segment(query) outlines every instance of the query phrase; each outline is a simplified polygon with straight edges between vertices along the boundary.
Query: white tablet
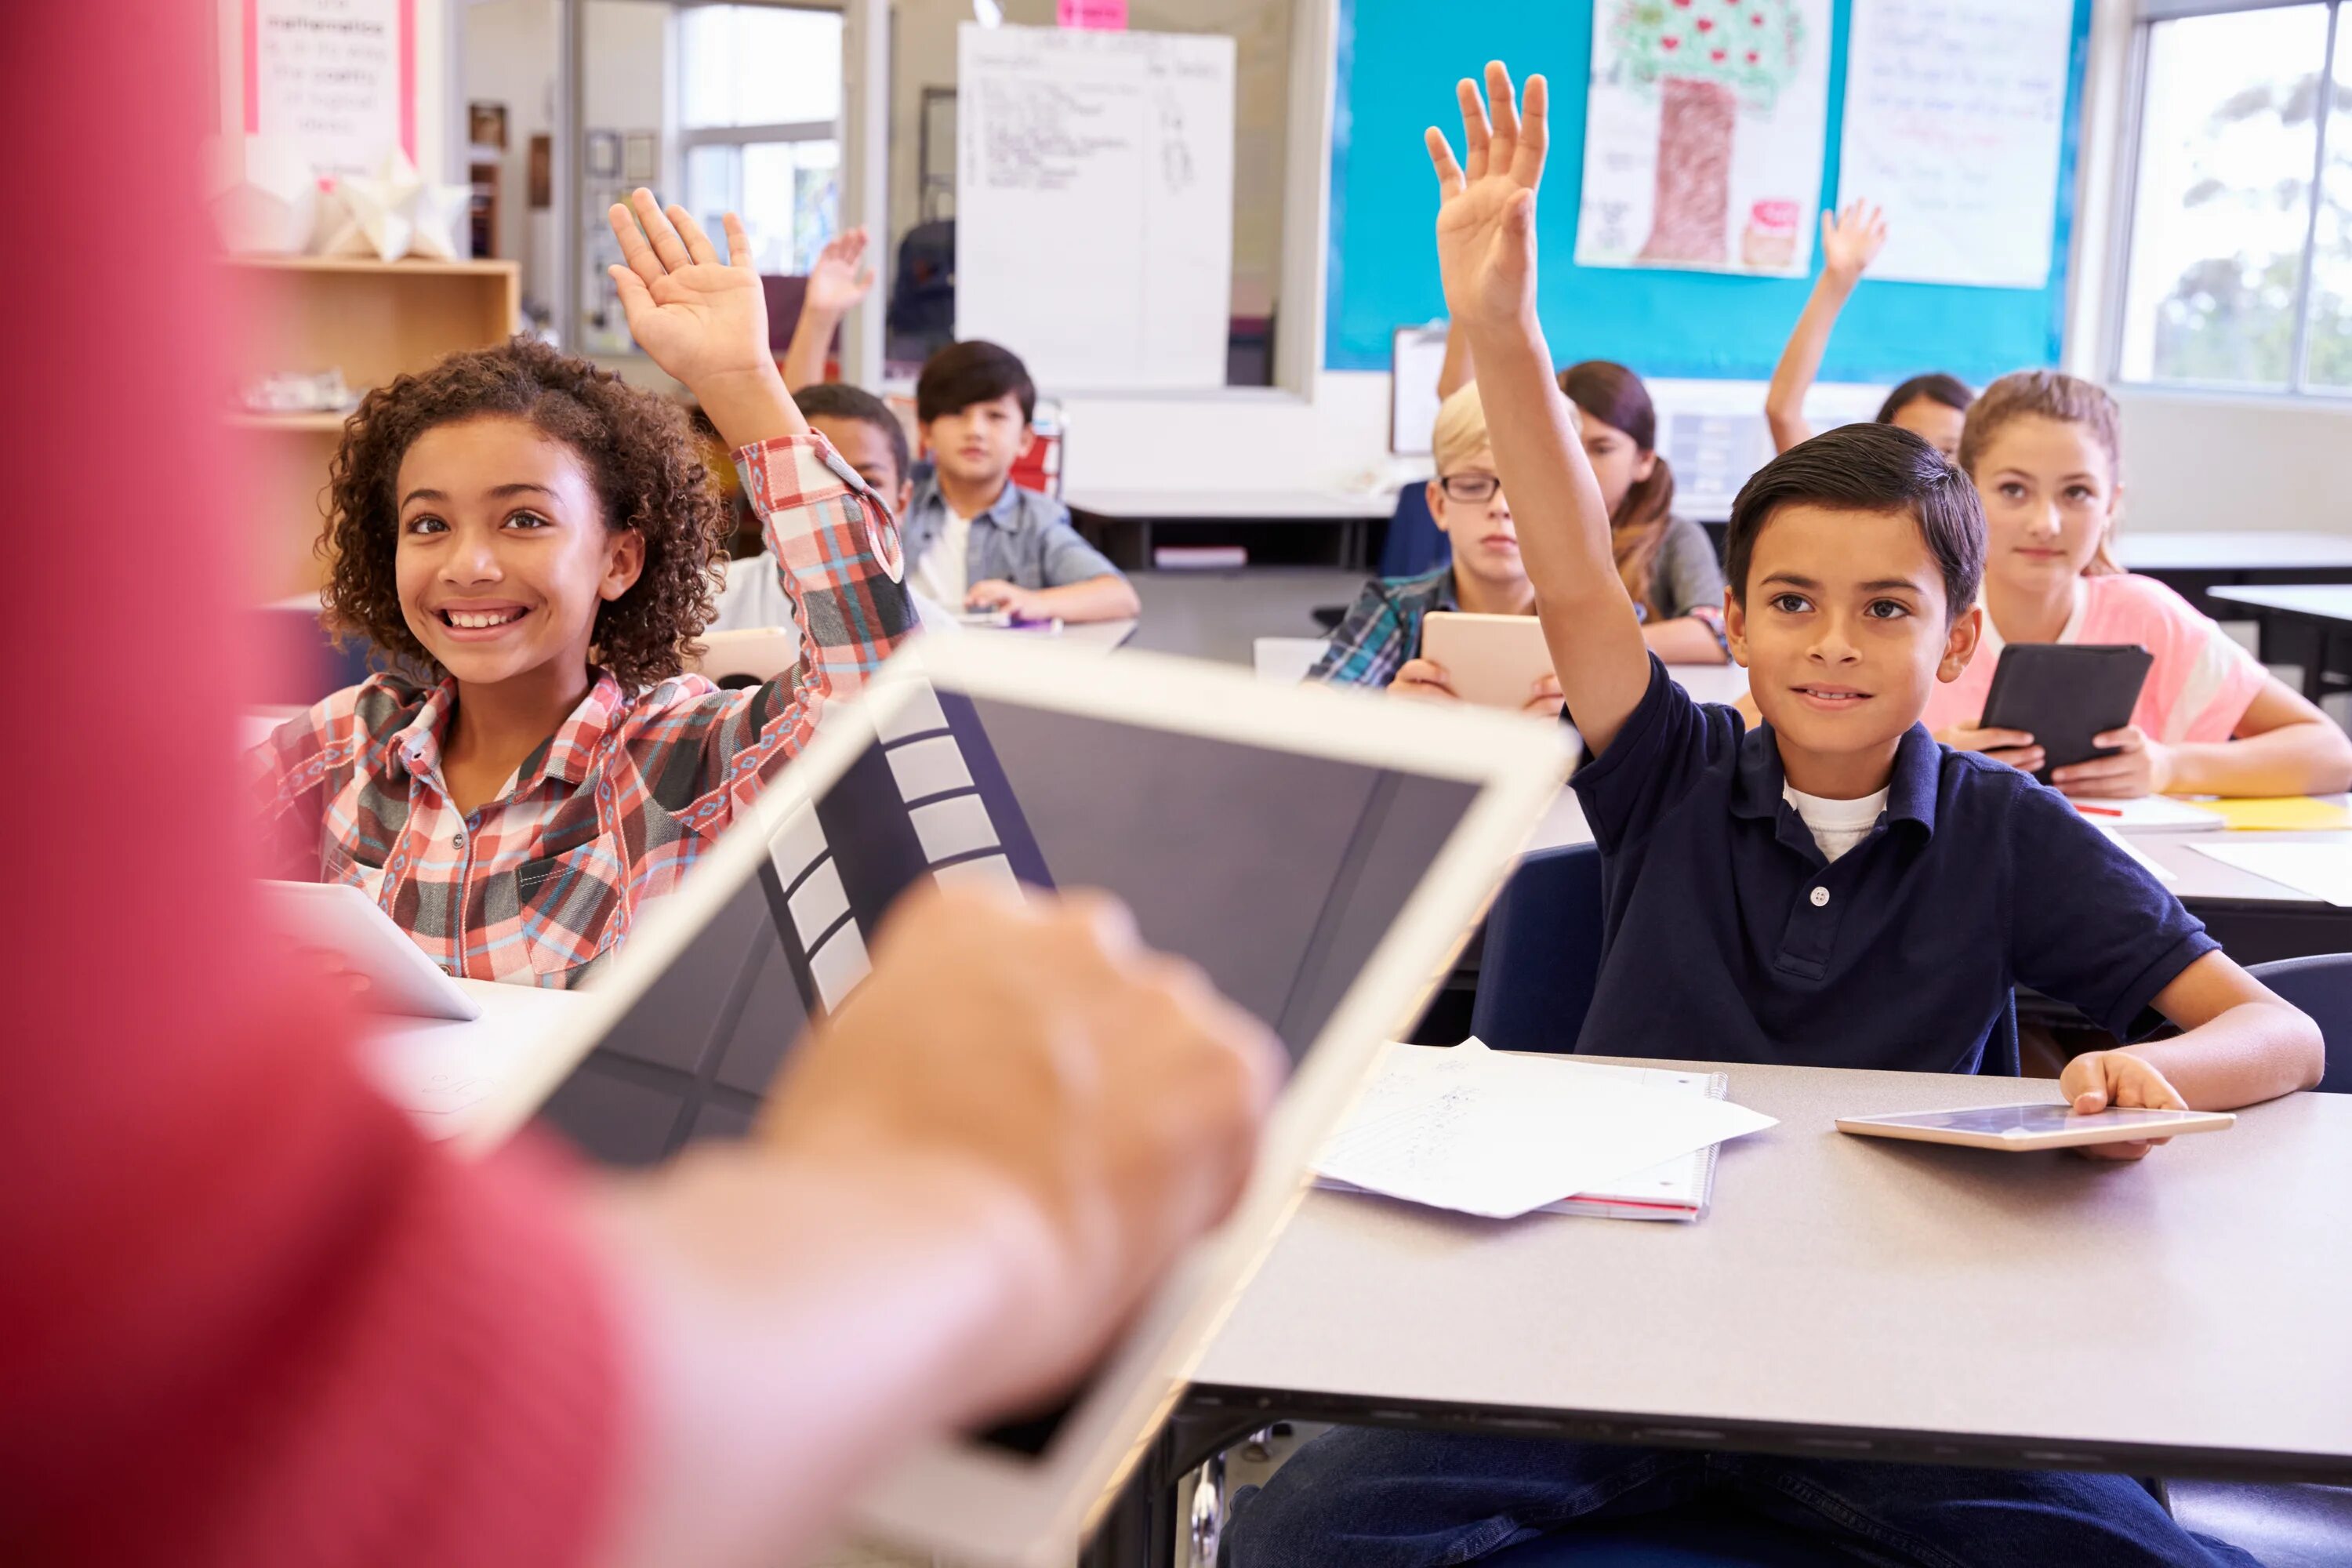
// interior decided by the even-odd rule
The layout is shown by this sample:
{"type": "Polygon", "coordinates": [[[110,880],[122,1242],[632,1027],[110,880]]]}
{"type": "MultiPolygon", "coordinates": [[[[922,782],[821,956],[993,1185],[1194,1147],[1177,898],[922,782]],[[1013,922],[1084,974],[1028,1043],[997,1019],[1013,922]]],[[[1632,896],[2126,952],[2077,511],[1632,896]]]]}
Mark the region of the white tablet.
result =
{"type": "Polygon", "coordinates": [[[1454,692],[1466,702],[1519,712],[1532,697],[1535,682],[1554,671],[1553,662],[1538,616],[1433,611],[1423,618],[1422,653],[1445,668],[1454,692]]]}
{"type": "Polygon", "coordinates": [[[1291,1054],[1295,1069],[1268,1124],[1254,1183],[1232,1220],[1191,1254],[1066,1405],[990,1432],[929,1446],[858,1501],[858,1521],[870,1531],[969,1563],[1066,1566],[1163,1418],[1193,1360],[1305,1184],[1309,1159],[1352,1100],[1383,1041],[1412,1024],[1565,777],[1570,760],[1557,731],[1474,710],[1399,706],[1360,692],[1265,686],[1244,670],[1136,653],[1110,659],[1016,637],[957,637],[908,647],[892,658],[856,707],[828,711],[814,740],[670,898],[649,910],[608,973],[583,993],[592,1004],[575,1036],[498,1089],[462,1138],[479,1146],[537,1117],[597,1160],[637,1166],[665,1160],[692,1140],[744,1134],[796,1036],[843,1002],[867,972],[867,940],[899,892],[920,882],[1108,889],[1129,905],[1147,942],[1197,962],[1225,994],[1268,1022],[1291,1054]]]}
{"type": "Polygon", "coordinates": [[[263,885],[267,915],[289,944],[329,950],[369,983],[356,1001],[368,1011],[430,1018],[471,1020],[480,1016],[479,1004],[433,962],[362,889],[349,885],[264,880],[263,885]]]}
{"type": "Polygon", "coordinates": [[[2235,1123],[2234,1113],[2147,1109],[2117,1109],[2080,1116],[2063,1103],[2040,1102],[1883,1116],[1836,1119],[1838,1130],[1851,1134],[1953,1144],[2006,1152],[2021,1152],[2160,1138],[2226,1130],[2235,1123]]]}

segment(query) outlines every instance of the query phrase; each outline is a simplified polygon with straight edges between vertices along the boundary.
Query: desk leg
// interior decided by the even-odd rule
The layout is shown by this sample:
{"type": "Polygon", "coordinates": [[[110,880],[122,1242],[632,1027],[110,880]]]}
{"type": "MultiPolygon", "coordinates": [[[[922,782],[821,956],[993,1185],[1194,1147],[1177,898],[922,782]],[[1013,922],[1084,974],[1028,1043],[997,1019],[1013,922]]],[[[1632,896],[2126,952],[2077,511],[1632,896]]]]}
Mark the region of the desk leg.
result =
{"type": "Polygon", "coordinates": [[[1258,1414],[1237,1415],[1228,1407],[1193,1413],[1181,1405],[1154,1441],[1104,1517],[1079,1560],[1079,1568],[1176,1568],[1176,1544],[1180,1515],[1178,1489],[1184,1477],[1212,1456],[1232,1446],[1276,1418],[1258,1414]]]}
{"type": "Polygon", "coordinates": [[[2327,690],[2327,659],[2330,640],[2326,624],[2315,618],[2307,623],[2309,631],[2310,657],[2304,668],[2303,694],[2315,704],[2318,704],[2327,690]]]}

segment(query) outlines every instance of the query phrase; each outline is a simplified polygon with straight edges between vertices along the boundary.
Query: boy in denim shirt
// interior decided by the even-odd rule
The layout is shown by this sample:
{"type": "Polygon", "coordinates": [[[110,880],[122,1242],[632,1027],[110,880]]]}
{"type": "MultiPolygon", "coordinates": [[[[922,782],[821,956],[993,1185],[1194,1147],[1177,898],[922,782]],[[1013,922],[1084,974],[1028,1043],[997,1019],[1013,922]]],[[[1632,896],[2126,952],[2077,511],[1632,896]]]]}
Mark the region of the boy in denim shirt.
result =
{"type": "Polygon", "coordinates": [[[1034,440],[1034,387],[1020,358],[998,345],[976,340],[958,343],[933,355],[921,371],[916,391],[919,429],[937,472],[920,485],[902,521],[910,588],[949,609],[1005,610],[1023,619],[1081,622],[1126,619],[1139,615],[1139,599],[1125,577],[1077,533],[1063,503],[1012,484],[1010,470],[1034,440]]]}

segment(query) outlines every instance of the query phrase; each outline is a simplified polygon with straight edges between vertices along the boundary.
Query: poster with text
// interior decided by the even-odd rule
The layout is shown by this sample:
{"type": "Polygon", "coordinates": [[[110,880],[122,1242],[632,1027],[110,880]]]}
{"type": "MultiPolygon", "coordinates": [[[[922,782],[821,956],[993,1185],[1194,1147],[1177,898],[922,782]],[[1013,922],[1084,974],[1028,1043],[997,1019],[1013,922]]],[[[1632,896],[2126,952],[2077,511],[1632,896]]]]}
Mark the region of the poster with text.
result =
{"type": "Polygon", "coordinates": [[[1799,276],[1810,272],[1825,142],[1831,0],[1598,0],[1587,114],[1584,174],[1575,257],[1579,266],[1653,268],[1799,276]]]}
{"type": "Polygon", "coordinates": [[[242,0],[244,128],[248,132],[286,138],[299,145],[320,176],[368,175],[394,149],[415,153],[415,0],[242,0]]]}
{"type": "Polygon", "coordinates": [[[1887,244],[1870,269],[1872,279],[2035,289],[2046,286],[2052,264],[2059,168],[2071,61],[2073,7],[2057,0],[1872,0],[1855,6],[1851,26],[1840,176],[1840,204],[1860,197],[1882,205],[1889,222],[1887,244]]]}

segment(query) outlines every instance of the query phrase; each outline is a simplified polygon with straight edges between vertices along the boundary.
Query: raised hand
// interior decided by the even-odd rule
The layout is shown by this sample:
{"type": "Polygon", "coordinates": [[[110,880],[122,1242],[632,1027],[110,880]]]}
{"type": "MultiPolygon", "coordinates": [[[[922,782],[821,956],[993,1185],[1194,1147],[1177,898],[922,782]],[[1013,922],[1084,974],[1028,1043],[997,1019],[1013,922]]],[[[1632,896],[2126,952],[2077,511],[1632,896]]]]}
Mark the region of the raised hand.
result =
{"type": "Polygon", "coordinates": [[[1534,205],[1548,146],[1548,87],[1540,74],[1528,79],[1523,104],[1516,103],[1508,69],[1499,61],[1487,64],[1484,105],[1476,84],[1465,79],[1457,85],[1465,145],[1464,162],[1458,165],[1443,132],[1433,126],[1424,134],[1442,195],[1435,235],[1445,298],[1453,318],[1473,326],[1533,321],[1535,287],[1534,205]]]}
{"type": "Polygon", "coordinates": [[[638,188],[628,205],[614,204],[607,216],[626,262],[610,268],[634,339],[659,367],[688,386],[701,402],[730,447],[805,430],[771,354],[763,287],[753,267],[749,238],[735,214],[724,218],[730,257],[723,263],[705,232],[682,206],[662,207],[649,190],[638,188]]]}
{"type": "Polygon", "coordinates": [[[876,277],[873,268],[862,264],[870,240],[867,229],[857,226],[835,237],[822,247],[808,277],[803,310],[838,317],[856,306],[873,288],[876,277]]]}
{"type": "Polygon", "coordinates": [[[1840,211],[1825,211],[1822,217],[1822,241],[1825,270],[1850,282],[1858,279],[1884,247],[1889,232],[1884,212],[1876,205],[1856,198],[1840,211]]]}

